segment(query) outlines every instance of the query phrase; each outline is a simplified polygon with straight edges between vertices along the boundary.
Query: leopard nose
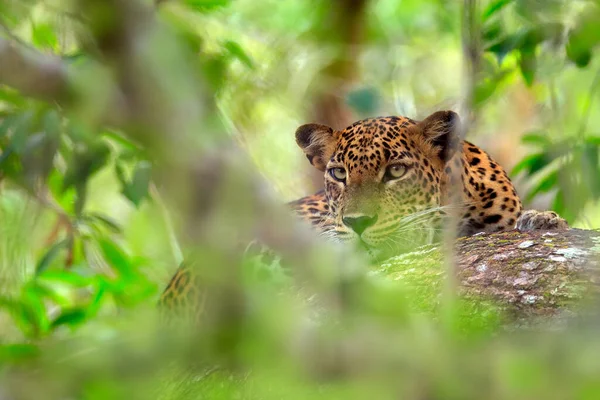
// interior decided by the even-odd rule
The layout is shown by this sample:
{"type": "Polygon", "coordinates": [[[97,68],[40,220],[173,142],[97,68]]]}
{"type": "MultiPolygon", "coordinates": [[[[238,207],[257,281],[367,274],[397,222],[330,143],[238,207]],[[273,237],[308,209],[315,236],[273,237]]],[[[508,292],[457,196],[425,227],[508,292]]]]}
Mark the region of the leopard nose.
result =
{"type": "Polygon", "coordinates": [[[354,231],[360,236],[368,227],[373,226],[377,221],[379,215],[376,214],[372,216],[363,215],[355,216],[347,216],[342,219],[343,223],[354,231]]]}

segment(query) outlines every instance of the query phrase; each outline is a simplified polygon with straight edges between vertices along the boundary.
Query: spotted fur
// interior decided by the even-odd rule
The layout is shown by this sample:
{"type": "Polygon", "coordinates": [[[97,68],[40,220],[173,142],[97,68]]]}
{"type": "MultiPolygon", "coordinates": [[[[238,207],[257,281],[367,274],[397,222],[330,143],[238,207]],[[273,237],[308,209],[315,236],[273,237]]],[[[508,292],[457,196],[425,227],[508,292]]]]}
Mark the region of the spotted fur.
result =
{"type": "MultiPolygon", "coordinates": [[[[565,228],[567,224],[554,213],[540,213],[528,211],[521,221],[522,204],[505,170],[483,150],[470,142],[457,140],[460,120],[455,112],[441,110],[421,121],[399,116],[372,118],[359,121],[340,131],[318,124],[302,125],[296,132],[296,141],[312,165],[324,172],[325,190],[289,203],[290,208],[299,217],[308,222],[321,234],[335,240],[353,244],[364,249],[375,258],[383,258],[431,241],[439,232],[445,216],[451,213],[458,216],[458,234],[463,236],[481,232],[494,232],[514,229],[518,220],[517,227],[523,229],[565,228]],[[451,200],[451,190],[458,195],[451,200]]],[[[186,283],[192,280],[180,269],[162,295],[161,304],[173,303],[178,306],[179,298],[201,297],[199,293],[178,288],[182,280],[186,283]]]]}
{"type": "Polygon", "coordinates": [[[439,231],[441,218],[450,211],[459,213],[459,235],[470,235],[477,232],[492,232],[513,229],[522,212],[522,204],[505,170],[480,148],[467,141],[457,142],[458,117],[453,111],[443,111],[434,114],[420,122],[404,117],[386,117],[366,119],[355,123],[343,130],[337,131],[325,126],[313,124],[301,126],[296,133],[297,144],[304,150],[309,161],[317,168],[325,172],[325,191],[289,203],[298,216],[310,222],[320,231],[339,240],[358,243],[377,255],[389,255],[428,241],[439,231]],[[399,165],[407,171],[398,179],[385,180],[386,168],[399,165]],[[452,206],[448,193],[452,184],[459,192],[459,204],[452,206]],[[346,170],[346,178],[342,183],[330,173],[335,168],[346,170]],[[349,221],[367,217],[369,222],[367,227],[362,226],[357,229],[349,221]]]}

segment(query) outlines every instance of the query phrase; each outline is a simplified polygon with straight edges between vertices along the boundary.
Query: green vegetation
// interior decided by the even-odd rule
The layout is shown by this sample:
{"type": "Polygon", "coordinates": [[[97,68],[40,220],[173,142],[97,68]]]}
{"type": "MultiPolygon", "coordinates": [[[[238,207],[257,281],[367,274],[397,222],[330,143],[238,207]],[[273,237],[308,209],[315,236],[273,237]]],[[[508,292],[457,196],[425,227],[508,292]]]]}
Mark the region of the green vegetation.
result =
{"type": "Polygon", "coordinates": [[[600,74],[600,3],[596,0],[332,0],[0,0],[0,398],[35,399],[351,398],[516,399],[520,398],[595,399],[600,395],[600,360],[596,316],[576,328],[558,331],[507,332],[498,306],[478,297],[454,298],[439,250],[420,249],[420,264],[406,265],[401,258],[368,268],[359,255],[343,253],[295,231],[278,204],[309,193],[320,183],[294,142],[294,129],[312,120],[340,127],[365,116],[397,114],[418,118],[438,109],[460,109],[469,126],[467,136],[513,172],[517,187],[529,207],[556,210],[575,227],[600,228],[599,98],[600,74]],[[215,295],[208,323],[198,328],[157,319],[157,298],[184,257],[197,261],[215,295]],[[240,259],[236,241],[249,242],[258,232],[271,232],[272,244],[302,272],[298,281],[272,266],[259,273],[240,259]],[[263,191],[262,177],[272,189],[263,191]]]}

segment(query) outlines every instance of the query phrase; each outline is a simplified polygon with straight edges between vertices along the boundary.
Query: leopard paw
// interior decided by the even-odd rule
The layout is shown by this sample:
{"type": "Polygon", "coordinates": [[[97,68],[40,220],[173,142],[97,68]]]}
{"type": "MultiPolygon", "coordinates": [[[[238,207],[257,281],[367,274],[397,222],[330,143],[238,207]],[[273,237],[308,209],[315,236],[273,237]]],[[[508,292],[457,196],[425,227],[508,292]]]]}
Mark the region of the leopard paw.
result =
{"type": "Polygon", "coordinates": [[[569,229],[567,221],[559,216],[556,212],[548,211],[526,210],[519,218],[516,223],[515,229],[522,231],[541,230],[560,230],[569,229]]]}

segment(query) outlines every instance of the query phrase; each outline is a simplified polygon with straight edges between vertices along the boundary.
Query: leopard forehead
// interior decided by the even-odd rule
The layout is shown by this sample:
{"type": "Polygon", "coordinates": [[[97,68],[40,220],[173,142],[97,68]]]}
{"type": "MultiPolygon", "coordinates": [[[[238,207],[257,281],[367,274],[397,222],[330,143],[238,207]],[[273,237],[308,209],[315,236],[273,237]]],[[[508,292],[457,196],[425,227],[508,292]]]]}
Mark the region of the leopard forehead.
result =
{"type": "Polygon", "coordinates": [[[339,133],[336,147],[329,163],[342,164],[347,168],[349,173],[355,172],[362,173],[376,173],[379,167],[392,159],[411,157],[410,149],[418,146],[409,134],[409,128],[416,125],[416,121],[407,117],[388,117],[370,118],[356,122],[339,133]]]}

